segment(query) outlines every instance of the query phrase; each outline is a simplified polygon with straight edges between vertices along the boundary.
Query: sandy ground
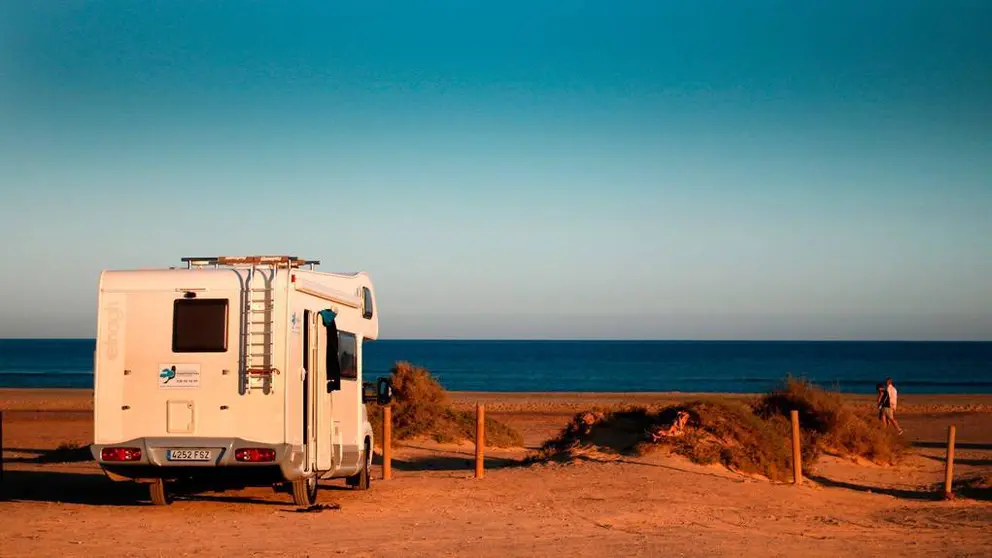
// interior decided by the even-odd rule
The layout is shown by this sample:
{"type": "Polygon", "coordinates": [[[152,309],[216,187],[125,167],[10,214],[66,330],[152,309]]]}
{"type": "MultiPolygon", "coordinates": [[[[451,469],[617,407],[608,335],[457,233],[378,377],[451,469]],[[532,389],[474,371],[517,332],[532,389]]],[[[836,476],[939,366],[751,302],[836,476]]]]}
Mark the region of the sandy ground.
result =
{"type": "MultiPolygon", "coordinates": [[[[396,444],[393,480],[381,482],[378,464],[371,492],[349,491],[340,480],[323,483],[319,502],[337,506],[319,512],[299,513],[289,495],[264,488],[193,495],[162,509],[148,505],[146,492],[137,485],[109,482],[92,462],[53,450],[63,443],[88,444],[92,437],[91,392],[67,390],[0,390],[0,409],[4,410],[5,501],[0,501],[0,556],[210,556],[234,553],[243,556],[308,556],[346,554],[353,556],[601,556],[608,553],[630,556],[838,556],[988,556],[992,538],[992,502],[960,497],[952,501],[941,501],[934,489],[943,479],[945,434],[949,423],[958,427],[956,477],[992,473],[992,396],[901,396],[901,420],[915,446],[912,457],[895,469],[860,465],[832,457],[821,461],[813,478],[801,487],[746,478],[719,467],[702,467],[660,452],[647,458],[590,460],[567,465],[518,465],[528,449],[489,451],[485,479],[472,479],[472,445],[396,444]]],[[[482,400],[490,414],[521,430],[530,449],[555,433],[576,411],[620,403],[661,403],[697,397],[690,394],[526,394],[456,393],[456,404],[467,407],[482,400]]]]}

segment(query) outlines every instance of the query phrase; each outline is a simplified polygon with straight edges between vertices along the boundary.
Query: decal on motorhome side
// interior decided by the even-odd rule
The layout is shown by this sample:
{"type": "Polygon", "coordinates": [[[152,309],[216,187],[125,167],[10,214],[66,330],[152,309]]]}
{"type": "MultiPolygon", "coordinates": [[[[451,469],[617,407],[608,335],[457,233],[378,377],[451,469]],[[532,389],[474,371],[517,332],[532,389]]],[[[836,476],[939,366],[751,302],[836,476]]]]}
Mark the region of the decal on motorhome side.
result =
{"type": "Polygon", "coordinates": [[[199,387],[200,381],[200,366],[197,364],[159,364],[158,384],[160,388],[194,388],[199,387]]]}
{"type": "Polygon", "coordinates": [[[106,317],[106,323],[104,335],[104,345],[106,358],[112,361],[116,359],[118,355],[118,345],[124,314],[117,301],[109,303],[104,309],[106,317]]]}

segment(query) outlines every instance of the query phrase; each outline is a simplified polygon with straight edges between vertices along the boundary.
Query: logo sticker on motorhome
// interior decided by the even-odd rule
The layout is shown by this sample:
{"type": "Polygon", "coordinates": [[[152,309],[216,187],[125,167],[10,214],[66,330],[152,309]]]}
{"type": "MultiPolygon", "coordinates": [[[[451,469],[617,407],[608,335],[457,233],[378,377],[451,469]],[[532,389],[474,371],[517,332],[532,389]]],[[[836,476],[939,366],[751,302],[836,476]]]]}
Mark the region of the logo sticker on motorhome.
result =
{"type": "Polygon", "coordinates": [[[297,313],[293,312],[290,320],[292,333],[297,334],[300,332],[300,324],[297,313]]]}
{"type": "Polygon", "coordinates": [[[200,369],[199,365],[193,364],[163,364],[159,366],[158,382],[159,388],[194,388],[199,387],[200,381],[200,369]]]}

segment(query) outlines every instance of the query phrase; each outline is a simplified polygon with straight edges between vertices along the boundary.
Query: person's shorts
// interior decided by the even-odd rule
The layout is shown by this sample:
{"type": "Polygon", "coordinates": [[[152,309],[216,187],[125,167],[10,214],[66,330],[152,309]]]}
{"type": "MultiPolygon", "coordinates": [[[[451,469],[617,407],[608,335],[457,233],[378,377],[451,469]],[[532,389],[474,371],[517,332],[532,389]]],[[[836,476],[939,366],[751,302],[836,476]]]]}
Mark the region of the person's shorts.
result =
{"type": "Polygon", "coordinates": [[[887,408],[883,408],[882,411],[885,417],[889,419],[894,419],[894,413],[893,408],[889,407],[887,408]]]}

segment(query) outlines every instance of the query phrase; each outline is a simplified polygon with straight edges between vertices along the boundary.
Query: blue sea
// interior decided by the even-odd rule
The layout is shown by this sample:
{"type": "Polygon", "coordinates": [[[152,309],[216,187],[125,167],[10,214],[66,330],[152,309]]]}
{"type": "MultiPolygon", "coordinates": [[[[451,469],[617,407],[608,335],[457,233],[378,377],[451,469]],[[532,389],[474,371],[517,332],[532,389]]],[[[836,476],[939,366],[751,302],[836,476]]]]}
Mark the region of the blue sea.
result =
{"type": "MultiPolygon", "coordinates": [[[[876,383],[891,375],[902,393],[931,394],[962,393],[992,393],[992,342],[818,342],[712,341],[473,341],[379,340],[365,344],[366,379],[386,374],[395,362],[403,360],[429,368],[447,389],[458,391],[603,391],[762,392],[776,385],[789,374],[803,376],[827,388],[856,393],[872,393],[876,383]]],[[[93,384],[93,362],[94,340],[0,340],[0,387],[51,388],[91,388],[93,384]]]]}

